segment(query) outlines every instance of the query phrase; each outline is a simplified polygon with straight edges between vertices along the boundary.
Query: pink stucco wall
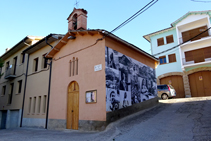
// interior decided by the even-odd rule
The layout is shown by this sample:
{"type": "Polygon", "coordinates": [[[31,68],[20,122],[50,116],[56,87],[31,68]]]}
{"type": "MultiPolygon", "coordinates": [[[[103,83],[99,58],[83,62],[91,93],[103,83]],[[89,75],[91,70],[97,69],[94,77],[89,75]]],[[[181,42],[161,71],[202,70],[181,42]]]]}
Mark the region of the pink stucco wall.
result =
{"type": "Polygon", "coordinates": [[[79,120],[89,120],[106,121],[106,102],[105,76],[105,72],[104,68],[105,64],[105,40],[99,42],[95,45],[88,48],[85,47],[94,44],[97,39],[103,37],[98,34],[92,35],[86,34],[84,35],[77,35],[75,40],[69,40],[66,45],[63,46],[59,52],[54,55],[55,59],[66,55],[84,48],[87,48],[73,54],[67,56],[56,61],[53,61],[52,74],[51,90],[50,101],[49,115],[49,119],[66,119],[67,113],[67,92],[68,86],[72,81],[76,81],[79,85],[79,120]],[[86,104],[85,99],[85,92],[91,90],[97,90],[97,103],[90,104],[86,104]],[[72,57],[78,58],[78,75],[72,76],[69,75],[70,71],[70,66],[69,62],[74,58],[72,57]],[[94,65],[102,64],[103,67],[102,70],[95,72],[94,69],[94,65]]]}

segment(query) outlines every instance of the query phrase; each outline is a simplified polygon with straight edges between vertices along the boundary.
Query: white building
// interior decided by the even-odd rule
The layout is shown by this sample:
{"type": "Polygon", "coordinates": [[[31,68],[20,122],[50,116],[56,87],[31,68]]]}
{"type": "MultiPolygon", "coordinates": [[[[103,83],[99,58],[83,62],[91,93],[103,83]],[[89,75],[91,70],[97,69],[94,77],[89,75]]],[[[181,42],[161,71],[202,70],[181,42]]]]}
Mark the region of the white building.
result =
{"type": "Polygon", "coordinates": [[[175,88],[177,93],[177,97],[190,97],[207,96],[211,96],[211,33],[210,27],[211,15],[211,10],[207,11],[195,11],[189,12],[171,24],[171,27],[149,34],[144,36],[145,39],[148,40],[151,44],[152,55],[159,58],[160,63],[156,70],[157,80],[158,84],[170,84],[175,88]]]}

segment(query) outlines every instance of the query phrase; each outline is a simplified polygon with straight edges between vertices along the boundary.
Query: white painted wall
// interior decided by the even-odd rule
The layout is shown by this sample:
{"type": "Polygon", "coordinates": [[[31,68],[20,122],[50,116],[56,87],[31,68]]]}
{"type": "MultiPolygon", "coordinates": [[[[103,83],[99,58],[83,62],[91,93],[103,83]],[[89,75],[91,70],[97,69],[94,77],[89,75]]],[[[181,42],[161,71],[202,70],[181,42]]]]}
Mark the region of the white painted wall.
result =
{"type": "MultiPolygon", "coordinates": [[[[182,66],[182,61],[185,56],[184,57],[184,52],[205,47],[211,46],[211,37],[204,38],[200,40],[194,41],[190,43],[187,43],[181,46],[167,52],[157,55],[156,54],[171,48],[179,44],[179,41],[182,36],[182,32],[190,30],[196,28],[206,25],[208,26],[208,29],[210,27],[211,19],[208,15],[202,14],[203,15],[196,14],[198,15],[193,14],[195,15],[190,15],[185,18],[176,25],[176,28],[162,33],[162,30],[159,34],[153,35],[149,38],[151,39],[152,55],[156,55],[154,56],[158,58],[161,56],[166,56],[167,62],[167,64],[159,65],[158,66],[156,70],[156,76],[159,76],[166,73],[173,72],[182,72],[183,64],[182,66]],[[169,63],[168,59],[168,55],[172,54],[175,53],[177,62],[171,63],[169,63]],[[169,35],[173,35],[174,39],[174,43],[166,44],[166,39],[165,37],[169,35]],[[157,39],[163,37],[164,37],[164,45],[160,46],[157,46],[157,39]]],[[[211,36],[211,29],[209,32],[211,36]]]]}

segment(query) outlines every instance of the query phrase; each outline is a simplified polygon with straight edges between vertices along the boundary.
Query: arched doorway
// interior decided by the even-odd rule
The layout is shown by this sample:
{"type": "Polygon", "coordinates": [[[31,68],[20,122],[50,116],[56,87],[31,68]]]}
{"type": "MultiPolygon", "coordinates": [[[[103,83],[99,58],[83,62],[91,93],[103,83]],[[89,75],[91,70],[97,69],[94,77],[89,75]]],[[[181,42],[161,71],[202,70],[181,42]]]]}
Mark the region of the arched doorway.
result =
{"type": "Polygon", "coordinates": [[[193,97],[210,96],[211,96],[211,71],[200,71],[198,72],[193,73],[189,75],[188,74],[189,81],[191,92],[191,96],[193,97]]]}
{"type": "Polygon", "coordinates": [[[74,81],[70,83],[68,88],[67,103],[67,129],[73,129],[77,130],[78,129],[79,113],[79,86],[77,82],[75,81],[74,81]]]}
{"type": "Polygon", "coordinates": [[[176,92],[176,98],[184,98],[185,96],[184,87],[183,80],[182,76],[178,75],[173,75],[171,76],[165,77],[160,79],[160,83],[163,84],[170,84],[175,88],[176,92]]]}

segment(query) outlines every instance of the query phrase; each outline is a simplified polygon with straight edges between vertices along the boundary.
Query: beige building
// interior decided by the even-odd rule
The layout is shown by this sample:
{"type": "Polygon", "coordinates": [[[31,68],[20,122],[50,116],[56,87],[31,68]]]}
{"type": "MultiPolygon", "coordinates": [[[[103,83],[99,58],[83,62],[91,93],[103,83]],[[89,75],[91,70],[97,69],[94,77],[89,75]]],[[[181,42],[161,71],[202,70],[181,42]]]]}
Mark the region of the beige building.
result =
{"type": "Polygon", "coordinates": [[[0,127],[1,129],[10,128],[20,127],[22,111],[23,101],[24,90],[26,74],[27,63],[28,59],[28,55],[23,53],[23,50],[27,48],[28,46],[32,45],[41,39],[43,38],[41,37],[31,36],[27,36],[13,47],[10,49],[6,49],[6,51],[1,57],[2,60],[4,60],[4,66],[2,69],[2,73],[4,73],[0,80],[0,127]]]}
{"type": "Polygon", "coordinates": [[[27,75],[26,93],[25,95],[24,108],[22,126],[25,127],[38,127],[45,128],[46,126],[47,114],[47,110],[48,96],[50,92],[49,90],[50,72],[50,60],[45,58],[45,56],[50,50],[62,37],[62,35],[56,34],[50,34],[35,44],[29,47],[23,51],[26,55],[27,53],[29,57],[28,68],[26,73],[27,75]]]}

